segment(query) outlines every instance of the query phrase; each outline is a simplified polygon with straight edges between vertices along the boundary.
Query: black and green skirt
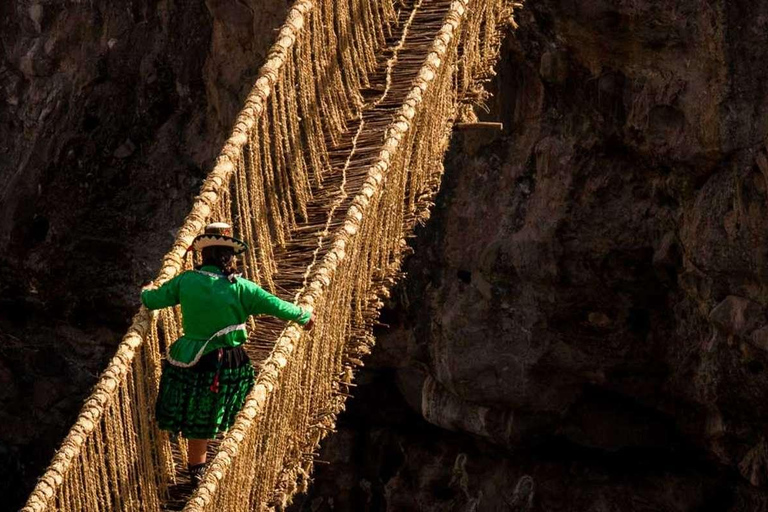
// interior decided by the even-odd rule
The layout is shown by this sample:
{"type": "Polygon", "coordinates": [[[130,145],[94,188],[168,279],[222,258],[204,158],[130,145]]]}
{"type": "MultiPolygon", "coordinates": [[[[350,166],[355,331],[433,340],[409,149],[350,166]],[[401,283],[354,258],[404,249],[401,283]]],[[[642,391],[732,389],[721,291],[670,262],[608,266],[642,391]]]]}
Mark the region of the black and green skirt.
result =
{"type": "Polygon", "coordinates": [[[164,362],[156,408],[156,418],[161,429],[180,434],[189,439],[214,439],[219,432],[225,431],[231,427],[237,414],[241,409],[254,382],[254,369],[246,353],[241,347],[213,351],[203,356],[198,363],[189,368],[176,367],[164,362]]]}

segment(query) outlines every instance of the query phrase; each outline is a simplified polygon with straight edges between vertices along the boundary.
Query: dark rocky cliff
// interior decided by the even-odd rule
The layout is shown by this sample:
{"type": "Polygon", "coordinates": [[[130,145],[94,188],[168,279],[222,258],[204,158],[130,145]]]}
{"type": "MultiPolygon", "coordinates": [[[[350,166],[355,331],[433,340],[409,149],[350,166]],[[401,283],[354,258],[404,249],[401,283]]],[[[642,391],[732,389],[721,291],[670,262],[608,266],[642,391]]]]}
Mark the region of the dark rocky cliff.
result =
{"type": "MultiPolygon", "coordinates": [[[[418,233],[406,273],[381,321],[386,322],[337,434],[326,441],[311,492],[294,506],[301,510],[480,511],[768,511],[768,447],[764,438],[768,407],[768,329],[766,281],[768,243],[768,107],[768,3],[745,0],[582,1],[531,0],[518,15],[519,30],[505,42],[488,118],[505,122],[504,133],[458,133],[447,160],[445,181],[430,223],[418,233]]],[[[154,271],[210,162],[285,9],[284,2],[181,2],[149,0],[60,4],[16,2],[0,5],[0,90],[0,343],[0,421],[1,495],[22,500],[114,346],[134,306],[137,285],[154,271]]]]}

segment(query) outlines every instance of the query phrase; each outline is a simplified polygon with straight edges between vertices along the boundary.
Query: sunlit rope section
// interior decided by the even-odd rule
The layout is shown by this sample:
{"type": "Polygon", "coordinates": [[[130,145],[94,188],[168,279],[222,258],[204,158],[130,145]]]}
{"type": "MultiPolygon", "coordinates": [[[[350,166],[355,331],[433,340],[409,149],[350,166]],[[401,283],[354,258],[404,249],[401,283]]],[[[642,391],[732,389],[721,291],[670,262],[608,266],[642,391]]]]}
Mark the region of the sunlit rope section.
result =
{"type": "Polygon", "coordinates": [[[430,46],[401,105],[388,122],[377,156],[368,164],[360,190],[351,200],[326,252],[299,297],[301,306],[314,308],[317,326],[310,334],[291,326],[283,331],[261,371],[242,413],[223,441],[202,482],[184,510],[189,512],[285,509],[294,493],[307,488],[318,443],[334,428],[336,416],[341,412],[352,385],[354,370],[373,343],[372,328],[380,306],[380,299],[397,275],[406,244],[405,239],[417,221],[425,219],[442,172],[441,162],[449,141],[451,127],[464,102],[479,100],[482,80],[491,74],[500,44],[499,28],[511,16],[511,6],[504,1],[458,0],[447,4],[441,27],[426,44],[430,46]]]}

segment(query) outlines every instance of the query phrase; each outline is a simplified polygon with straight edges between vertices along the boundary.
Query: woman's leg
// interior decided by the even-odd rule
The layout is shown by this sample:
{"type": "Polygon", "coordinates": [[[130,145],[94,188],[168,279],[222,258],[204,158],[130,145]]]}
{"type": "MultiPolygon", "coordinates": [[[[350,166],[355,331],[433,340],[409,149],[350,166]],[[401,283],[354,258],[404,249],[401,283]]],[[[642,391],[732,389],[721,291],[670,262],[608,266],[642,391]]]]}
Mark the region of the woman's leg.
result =
{"type": "Polygon", "coordinates": [[[188,439],[188,462],[190,466],[206,463],[206,453],[208,441],[207,439],[188,439]]]}

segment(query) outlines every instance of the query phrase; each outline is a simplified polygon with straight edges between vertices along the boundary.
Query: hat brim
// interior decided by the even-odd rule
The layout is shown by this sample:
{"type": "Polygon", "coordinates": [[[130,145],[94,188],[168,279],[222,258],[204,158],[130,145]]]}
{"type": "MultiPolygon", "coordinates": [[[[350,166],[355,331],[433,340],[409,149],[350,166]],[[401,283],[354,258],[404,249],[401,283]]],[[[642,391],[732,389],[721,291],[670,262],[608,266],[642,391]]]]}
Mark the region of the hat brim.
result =
{"type": "Polygon", "coordinates": [[[234,249],[235,255],[238,255],[246,251],[248,246],[245,242],[236,238],[225,235],[203,234],[195,238],[192,244],[193,250],[200,251],[207,247],[219,246],[226,247],[230,247],[234,249]]]}

